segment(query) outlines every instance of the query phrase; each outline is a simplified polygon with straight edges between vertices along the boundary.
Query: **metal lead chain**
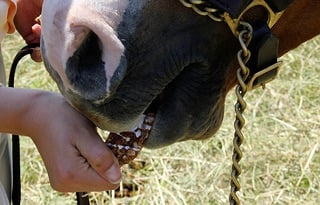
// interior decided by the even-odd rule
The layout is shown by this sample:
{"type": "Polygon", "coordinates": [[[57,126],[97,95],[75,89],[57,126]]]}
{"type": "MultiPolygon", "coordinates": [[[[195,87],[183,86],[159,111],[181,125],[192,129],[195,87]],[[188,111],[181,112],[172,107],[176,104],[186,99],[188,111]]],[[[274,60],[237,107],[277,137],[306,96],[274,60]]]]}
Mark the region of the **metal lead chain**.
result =
{"type": "Polygon", "coordinates": [[[188,8],[192,8],[196,13],[202,16],[207,16],[213,20],[217,22],[222,22],[224,19],[223,14],[221,14],[220,10],[219,10],[215,8],[209,3],[207,1],[201,0],[179,0],[184,6],[188,8]]]}
{"type": "Polygon", "coordinates": [[[237,71],[237,76],[238,84],[235,91],[236,91],[237,101],[235,105],[235,109],[236,117],[234,124],[235,131],[234,135],[233,146],[232,167],[230,187],[231,185],[231,191],[229,197],[229,201],[231,205],[240,205],[240,201],[236,193],[240,190],[241,186],[238,179],[242,171],[239,163],[242,158],[242,152],[240,148],[241,144],[243,143],[244,137],[242,133],[242,129],[245,124],[245,120],[243,114],[245,110],[247,105],[244,99],[245,94],[248,90],[248,86],[246,82],[248,78],[250,73],[250,69],[246,65],[252,55],[248,49],[248,45],[250,44],[253,34],[252,26],[248,23],[241,21],[241,17],[235,20],[231,19],[229,15],[220,11],[212,6],[211,4],[204,0],[179,0],[184,6],[188,8],[192,8],[197,14],[210,17],[213,20],[217,22],[225,21],[229,26],[234,35],[238,38],[241,48],[237,55],[238,62],[240,67],[237,71]]]}
{"type": "Polygon", "coordinates": [[[242,171],[239,163],[242,157],[242,152],[240,147],[243,142],[244,138],[242,131],[241,131],[245,124],[245,120],[243,116],[243,112],[245,111],[247,105],[244,99],[244,97],[247,91],[247,86],[246,81],[250,73],[250,69],[246,65],[250,58],[251,54],[247,47],[251,40],[253,31],[251,25],[245,22],[240,22],[240,24],[243,28],[239,33],[239,41],[241,46],[241,50],[239,51],[237,56],[240,67],[237,71],[238,84],[235,91],[236,91],[237,101],[235,105],[235,109],[236,117],[234,124],[235,131],[234,135],[233,146],[234,147],[233,151],[232,160],[231,184],[231,190],[229,198],[230,205],[240,205],[240,201],[237,194],[241,187],[240,183],[238,179],[242,171]]]}

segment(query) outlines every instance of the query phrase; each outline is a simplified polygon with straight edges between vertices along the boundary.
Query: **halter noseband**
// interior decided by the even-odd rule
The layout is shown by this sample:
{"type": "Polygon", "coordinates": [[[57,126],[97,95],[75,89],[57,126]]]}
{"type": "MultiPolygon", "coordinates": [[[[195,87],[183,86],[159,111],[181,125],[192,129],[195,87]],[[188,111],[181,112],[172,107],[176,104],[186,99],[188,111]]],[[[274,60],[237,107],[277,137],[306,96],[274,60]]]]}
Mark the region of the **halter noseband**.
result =
{"type": "Polygon", "coordinates": [[[291,4],[293,0],[241,0],[243,1],[235,0],[178,0],[186,7],[192,8],[197,14],[205,16],[208,16],[215,21],[220,22],[224,21],[229,25],[230,29],[235,36],[238,36],[238,31],[239,23],[242,19],[243,15],[252,8],[257,6],[261,6],[267,10],[269,15],[268,24],[269,28],[272,28],[279,19],[286,8],[291,4]]]}

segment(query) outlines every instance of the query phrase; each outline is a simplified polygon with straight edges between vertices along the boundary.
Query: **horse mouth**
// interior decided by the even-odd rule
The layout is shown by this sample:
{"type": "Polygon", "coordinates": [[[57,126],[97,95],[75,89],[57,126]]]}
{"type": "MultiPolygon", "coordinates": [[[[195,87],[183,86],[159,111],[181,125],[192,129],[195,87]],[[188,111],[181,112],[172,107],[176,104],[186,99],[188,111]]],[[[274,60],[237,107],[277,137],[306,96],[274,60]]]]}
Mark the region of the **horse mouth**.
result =
{"type": "MultiPolygon", "coordinates": [[[[129,51],[123,54],[123,58],[115,72],[115,77],[106,82],[104,72],[108,71],[104,63],[109,61],[99,61],[93,69],[91,65],[96,59],[100,59],[104,52],[100,38],[95,33],[90,33],[76,54],[70,58],[67,64],[68,77],[75,80],[68,80],[72,83],[73,89],[68,89],[59,76],[47,61],[46,67],[58,83],[61,93],[65,96],[69,103],[101,129],[116,133],[129,131],[144,120],[143,115],[155,114],[155,119],[150,134],[145,146],[151,148],[156,148],[166,146],[176,142],[194,138],[198,139],[210,135],[218,129],[222,121],[223,103],[224,97],[221,93],[223,83],[220,75],[216,74],[217,70],[211,67],[204,52],[196,49],[190,54],[176,48],[186,47],[185,41],[179,39],[173,43],[169,43],[155,51],[148,52],[144,50],[139,53],[129,51]],[[86,59],[87,52],[92,55],[87,64],[81,63],[80,59],[86,59]],[[110,85],[111,93],[105,90],[106,85],[110,85]],[[93,52],[90,46],[100,48],[93,52]],[[159,58],[159,55],[168,56],[168,58],[159,58]],[[141,54],[146,60],[140,61],[141,54]],[[92,78],[87,78],[89,74],[92,78]]],[[[193,40],[189,46],[191,47],[196,44],[193,40]]]]}

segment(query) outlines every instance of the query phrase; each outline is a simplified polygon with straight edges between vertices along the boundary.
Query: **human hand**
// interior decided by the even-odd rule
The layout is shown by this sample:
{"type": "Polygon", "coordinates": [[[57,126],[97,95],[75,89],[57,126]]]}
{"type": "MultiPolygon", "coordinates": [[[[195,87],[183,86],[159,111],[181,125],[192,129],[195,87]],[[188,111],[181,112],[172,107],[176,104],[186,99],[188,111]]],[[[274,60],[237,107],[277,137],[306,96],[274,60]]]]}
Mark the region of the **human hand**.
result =
{"type": "Polygon", "coordinates": [[[63,99],[60,95],[52,94],[45,94],[42,99],[36,101],[35,109],[37,109],[37,116],[33,116],[38,119],[37,126],[33,131],[32,138],[40,153],[47,169],[51,185],[55,189],[63,192],[88,191],[102,191],[117,188],[121,178],[120,169],[117,161],[114,156],[99,136],[94,125],[88,120],[72,108],[63,99]]]}
{"type": "MultiPolygon", "coordinates": [[[[43,0],[17,0],[17,12],[14,19],[16,29],[24,39],[28,45],[31,44],[36,43],[40,43],[41,27],[39,23],[35,20],[41,13],[43,0]]],[[[32,59],[37,62],[41,62],[42,60],[41,54],[39,48],[35,48],[31,56],[32,59]]]]}

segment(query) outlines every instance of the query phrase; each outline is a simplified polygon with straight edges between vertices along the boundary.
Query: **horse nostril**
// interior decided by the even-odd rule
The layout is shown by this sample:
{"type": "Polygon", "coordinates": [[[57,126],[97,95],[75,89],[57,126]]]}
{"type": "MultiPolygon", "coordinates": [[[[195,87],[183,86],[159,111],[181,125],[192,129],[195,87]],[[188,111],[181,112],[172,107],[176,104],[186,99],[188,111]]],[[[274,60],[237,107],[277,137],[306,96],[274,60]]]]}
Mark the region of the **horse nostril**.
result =
{"type": "Polygon", "coordinates": [[[106,97],[107,93],[107,85],[108,81],[106,78],[105,67],[105,63],[102,59],[102,51],[101,42],[96,34],[92,32],[90,32],[70,58],[66,61],[66,75],[72,87],[83,97],[88,100],[99,100],[106,97]]]}

